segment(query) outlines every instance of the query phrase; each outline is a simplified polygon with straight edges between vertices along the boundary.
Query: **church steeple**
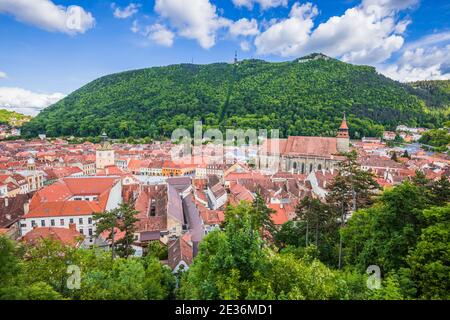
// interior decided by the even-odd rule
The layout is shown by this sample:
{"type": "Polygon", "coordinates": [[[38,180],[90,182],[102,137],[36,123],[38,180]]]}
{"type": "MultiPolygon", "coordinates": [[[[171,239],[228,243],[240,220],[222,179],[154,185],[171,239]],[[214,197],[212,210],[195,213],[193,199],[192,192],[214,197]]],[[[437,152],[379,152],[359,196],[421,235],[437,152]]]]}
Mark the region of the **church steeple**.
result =
{"type": "Polygon", "coordinates": [[[349,128],[347,122],[345,113],[340,127],[339,128],[337,136],[337,148],[338,152],[342,153],[346,153],[349,152],[350,147],[350,143],[349,128]]]}
{"type": "Polygon", "coordinates": [[[349,128],[347,122],[345,112],[344,115],[340,128],[339,128],[337,137],[340,138],[349,138],[349,128]]]}

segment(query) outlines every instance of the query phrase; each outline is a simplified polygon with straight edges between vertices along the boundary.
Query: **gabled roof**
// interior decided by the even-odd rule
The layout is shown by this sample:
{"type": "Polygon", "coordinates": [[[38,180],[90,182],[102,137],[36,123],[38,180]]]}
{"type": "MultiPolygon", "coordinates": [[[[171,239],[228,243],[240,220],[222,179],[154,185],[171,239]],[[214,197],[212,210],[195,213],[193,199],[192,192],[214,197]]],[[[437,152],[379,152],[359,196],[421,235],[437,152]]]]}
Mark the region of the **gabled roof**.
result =
{"type": "Polygon", "coordinates": [[[267,139],[263,144],[260,150],[260,154],[274,154],[298,156],[314,156],[328,158],[333,155],[339,154],[337,147],[337,139],[332,137],[297,136],[290,136],[286,139],[267,139]]]}
{"type": "Polygon", "coordinates": [[[86,178],[66,178],[42,189],[34,195],[30,204],[30,212],[23,218],[36,217],[59,216],[84,215],[89,215],[95,212],[101,212],[105,210],[111,189],[121,180],[116,177],[92,177],[86,178]],[[83,196],[94,195],[99,198],[95,201],[68,201],[74,196],[83,196]]]}

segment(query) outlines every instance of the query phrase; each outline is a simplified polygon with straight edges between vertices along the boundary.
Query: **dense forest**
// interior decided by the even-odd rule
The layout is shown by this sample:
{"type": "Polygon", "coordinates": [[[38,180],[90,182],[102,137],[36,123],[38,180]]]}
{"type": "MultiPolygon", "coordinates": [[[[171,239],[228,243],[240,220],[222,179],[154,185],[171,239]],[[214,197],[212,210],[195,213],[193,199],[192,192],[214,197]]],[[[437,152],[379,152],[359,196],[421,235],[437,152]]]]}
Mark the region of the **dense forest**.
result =
{"type": "Polygon", "coordinates": [[[205,129],[212,127],[223,129],[230,128],[281,129],[281,136],[294,135],[334,135],[345,111],[349,119],[351,135],[356,137],[380,135],[384,129],[393,129],[397,124],[418,125],[433,128],[438,127],[448,118],[450,107],[446,98],[434,98],[436,90],[402,84],[378,74],[373,67],[352,65],[320,55],[314,55],[288,62],[272,63],[259,60],[245,60],[236,64],[220,63],[205,65],[184,64],[130,71],[103,77],[88,84],[42,112],[23,128],[23,132],[28,138],[44,132],[49,136],[70,136],[89,137],[98,136],[104,129],[111,138],[140,137],[170,137],[173,129],[182,126],[192,131],[194,121],[201,120],[205,129]]]}
{"type": "Polygon", "coordinates": [[[446,107],[450,106],[450,80],[436,80],[434,81],[421,81],[410,83],[409,85],[412,89],[412,93],[418,96],[424,100],[428,106],[438,108],[446,107]]]}

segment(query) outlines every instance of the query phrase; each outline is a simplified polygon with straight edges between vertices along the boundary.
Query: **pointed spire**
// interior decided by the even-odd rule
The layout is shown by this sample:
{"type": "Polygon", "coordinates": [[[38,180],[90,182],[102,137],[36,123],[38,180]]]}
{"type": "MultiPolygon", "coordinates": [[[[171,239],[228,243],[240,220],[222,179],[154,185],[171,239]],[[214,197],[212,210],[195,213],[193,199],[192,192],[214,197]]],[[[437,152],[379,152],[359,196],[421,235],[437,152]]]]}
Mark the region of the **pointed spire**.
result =
{"type": "Polygon", "coordinates": [[[337,137],[340,138],[349,138],[349,127],[348,127],[345,113],[344,112],[344,116],[340,127],[338,131],[337,137]]]}
{"type": "Polygon", "coordinates": [[[346,115],[344,111],[344,114],[342,122],[340,128],[340,130],[348,130],[349,128],[347,124],[346,115]]]}

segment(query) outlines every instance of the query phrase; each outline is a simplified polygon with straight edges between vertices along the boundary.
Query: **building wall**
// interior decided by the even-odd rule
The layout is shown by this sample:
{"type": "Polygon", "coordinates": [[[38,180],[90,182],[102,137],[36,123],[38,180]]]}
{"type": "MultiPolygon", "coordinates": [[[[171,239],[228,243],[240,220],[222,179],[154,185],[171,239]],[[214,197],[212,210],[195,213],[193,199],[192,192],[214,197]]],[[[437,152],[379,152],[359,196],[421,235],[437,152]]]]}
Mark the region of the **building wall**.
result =
{"type": "Polygon", "coordinates": [[[321,170],[325,169],[326,170],[334,169],[339,162],[335,160],[330,159],[326,159],[319,157],[288,157],[290,158],[282,157],[282,165],[283,171],[304,174],[308,174],[315,170],[321,170]]]}
{"type": "Polygon", "coordinates": [[[120,180],[117,184],[113,186],[110,192],[106,207],[107,212],[108,211],[117,208],[122,202],[122,184],[120,180]]]}
{"type": "Polygon", "coordinates": [[[108,166],[112,166],[116,164],[115,163],[114,150],[97,150],[96,153],[96,168],[99,169],[103,169],[108,166]]]}
{"type": "Polygon", "coordinates": [[[348,153],[350,149],[350,142],[349,138],[342,138],[338,137],[337,140],[337,148],[338,152],[343,153],[348,153]]]}
{"type": "Polygon", "coordinates": [[[182,233],[182,223],[176,219],[170,216],[168,216],[167,219],[167,231],[169,231],[169,236],[180,237],[182,233]]]}
{"type": "Polygon", "coordinates": [[[20,232],[21,236],[23,236],[33,229],[32,222],[34,221],[37,227],[42,227],[41,221],[44,221],[45,225],[44,227],[55,227],[64,228],[68,229],[70,223],[75,223],[78,231],[83,234],[87,237],[89,237],[89,228],[94,236],[95,232],[95,227],[93,219],[93,215],[81,215],[79,216],[75,215],[73,216],[68,216],[46,217],[35,217],[31,218],[21,219],[20,224],[20,232]],[[54,225],[51,224],[52,220],[54,220],[54,225]],[[82,223],[80,223],[80,219],[82,219],[82,223]],[[61,224],[61,220],[65,221],[61,224]]]}

